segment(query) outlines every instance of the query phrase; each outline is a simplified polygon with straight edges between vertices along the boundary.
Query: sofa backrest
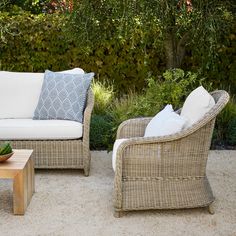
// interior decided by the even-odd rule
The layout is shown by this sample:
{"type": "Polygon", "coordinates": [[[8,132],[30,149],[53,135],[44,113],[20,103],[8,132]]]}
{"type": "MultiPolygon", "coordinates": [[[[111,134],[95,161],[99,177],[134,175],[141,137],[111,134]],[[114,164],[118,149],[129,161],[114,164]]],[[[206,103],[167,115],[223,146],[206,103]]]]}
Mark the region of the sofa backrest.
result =
{"type": "MultiPolygon", "coordinates": [[[[0,119],[17,118],[21,119],[28,118],[33,118],[34,112],[38,102],[41,91],[42,85],[43,83],[44,73],[16,72],[0,71],[0,119]]],[[[81,68],[76,68],[71,70],[65,71],[60,72],[69,73],[83,74],[84,72],[81,68]]]]}

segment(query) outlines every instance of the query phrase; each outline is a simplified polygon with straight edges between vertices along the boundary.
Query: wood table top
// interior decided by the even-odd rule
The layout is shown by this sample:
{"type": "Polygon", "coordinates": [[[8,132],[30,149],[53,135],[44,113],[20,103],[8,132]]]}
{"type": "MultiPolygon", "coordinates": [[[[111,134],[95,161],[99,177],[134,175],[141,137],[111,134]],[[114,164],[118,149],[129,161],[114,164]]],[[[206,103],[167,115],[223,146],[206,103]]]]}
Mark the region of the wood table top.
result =
{"type": "Polygon", "coordinates": [[[25,166],[31,155],[33,151],[34,150],[26,149],[13,149],[14,153],[9,159],[4,162],[0,163],[0,178],[1,176],[1,171],[11,170],[15,170],[15,171],[24,169],[25,166]]]}

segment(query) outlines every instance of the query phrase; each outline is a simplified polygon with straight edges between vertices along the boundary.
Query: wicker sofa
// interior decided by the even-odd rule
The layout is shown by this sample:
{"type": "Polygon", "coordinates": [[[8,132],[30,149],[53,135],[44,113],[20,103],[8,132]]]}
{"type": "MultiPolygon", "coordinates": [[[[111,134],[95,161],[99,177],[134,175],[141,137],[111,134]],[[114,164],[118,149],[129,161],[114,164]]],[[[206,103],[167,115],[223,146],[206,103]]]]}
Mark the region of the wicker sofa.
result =
{"type": "MultiPolygon", "coordinates": [[[[33,155],[35,163],[35,168],[52,168],[63,169],[67,168],[78,169],[83,169],[85,176],[89,176],[90,164],[89,134],[90,128],[90,122],[91,114],[93,109],[94,101],[94,97],[90,88],[87,94],[86,106],[84,111],[84,115],[83,124],[81,124],[81,131],[82,135],[77,137],[63,139],[65,137],[53,139],[28,139],[24,137],[24,139],[16,139],[18,138],[10,139],[5,139],[1,133],[6,133],[5,121],[10,121],[14,119],[2,119],[0,116],[0,144],[4,142],[9,141],[15,149],[34,149],[33,155]]],[[[27,73],[27,77],[31,76],[36,80],[40,80],[43,78],[43,74],[39,73],[27,73]]],[[[6,73],[0,73],[0,79],[4,77],[10,76],[6,73]]],[[[22,73],[15,76],[24,77],[24,73],[22,73]]],[[[11,130],[14,127],[7,127],[11,130]]],[[[27,127],[27,133],[30,128],[27,127]]],[[[13,92],[13,97],[14,95],[14,89],[13,92]]],[[[16,127],[19,129],[19,126],[16,127]]],[[[30,89],[29,87],[26,89],[30,89]]],[[[27,99],[31,99],[30,97],[27,99]]]]}
{"type": "Polygon", "coordinates": [[[114,200],[115,216],[120,217],[124,211],[155,209],[173,209],[203,207],[208,207],[210,213],[213,213],[212,205],[214,201],[214,197],[206,174],[206,167],[209,150],[216,117],[229,100],[229,96],[227,92],[223,91],[216,91],[211,93],[216,103],[212,109],[198,122],[192,126],[176,134],[160,137],[143,137],[145,129],[151,118],[140,118],[128,120],[122,123],[119,127],[117,133],[117,139],[130,138],[119,146],[116,155],[116,164],[114,186],[114,200]]]}

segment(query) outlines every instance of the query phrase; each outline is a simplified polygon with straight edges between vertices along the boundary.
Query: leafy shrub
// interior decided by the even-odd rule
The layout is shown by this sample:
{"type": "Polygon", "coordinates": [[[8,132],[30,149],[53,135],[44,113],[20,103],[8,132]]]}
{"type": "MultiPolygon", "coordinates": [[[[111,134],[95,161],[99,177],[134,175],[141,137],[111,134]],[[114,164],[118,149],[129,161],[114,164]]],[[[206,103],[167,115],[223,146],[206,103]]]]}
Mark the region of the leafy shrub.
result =
{"type": "Polygon", "coordinates": [[[112,126],[110,118],[108,115],[93,115],[91,119],[90,136],[90,147],[91,149],[102,150],[108,149],[112,143],[113,143],[111,139],[112,133],[112,126]]]}
{"type": "MultiPolygon", "coordinates": [[[[85,45],[93,50],[95,45],[100,48],[107,48],[107,52],[111,52],[110,48],[106,46],[105,42],[110,41],[113,48],[120,48],[120,53],[115,55],[127,58],[126,64],[135,62],[136,55],[137,50],[142,57],[137,57],[141,61],[133,64],[136,66],[142,66],[142,73],[145,68],[154,75],[158,75],[154,69],[154,66],[163,72],[167,68],[173,68],[180,67],[186,70],[197,70],[201,68],[203,74],[215,84],[215,87],[221,88],[222,84],[227,85],[229,82],[235,85],[235,45],[236,40],[235,13],[235,5],[232,0],[227,1],[215,0],[213,5],[211,0],[207,0],[189,1],[189,5],[184,1],[161,1],[153,0],[145,1],[141,0],[131,1],[95,0],[80,0],[75,3],[74,14],[71,14],[69,29],[78,40],[79,46],[85,45]],[[129,52],[133,52],[133,59],[129,57],[129,52]],[[154,55],[157,60],[150,60],[154,55]],[[157,52],[157,54],[153,54],[153,50],[157,52]],[[126,53],[122,54],[124,48],[126,53]],[[150,67],[151,63],[155,65],[150,67]],[[128,47],[131,43],[132,47],[128,47]]],[[[125,65],[121,65],[122,69],[128,80],[130,73],[125,69],[125,65]]],[[[130,71],[138,76],[139,74],[135,67],[129,66],[130,71]]],[[[132,82],[136,81],[139,85],[143,85],[139,81],[132,78],[132,82]]],[[[109,53],[109,55],[113,61],[113,53],[109,53]]],[[[148,77],[145,73],[141,79],[148,77]]],[[[118,68],[118,62],[113,67],[118,68]]],[[[128,86],[134,86],[127,81],[128,86]]],[[[120,80],[124,80],[121,76],[120,80]]]]}
{"type": "Polygon", "coordinates": [[[234,145],[236,144],[235,139],[236,132],[235,129],[236,108],[236,104],[233,97],[229,102],[223,110],[218,116],[216,120],[215,130],[214,131],[212,145],[213,143],[213,148],[217,146],[234,145]]]}
{"type": "Polygon", "coordinates": [[[166,104],[172,104],[175,109],[180,108],[185,98],[195,87],[199,86],[199,84],[204,82],[204,79],[199,79],[197,73],[185,72],[180,69],[171,69],[163,73],[163,77],[157,80],[157,81],[152,78],[148,80],[148,86],[144,92],[140,94],[130,93],[129,95],[125,96],[120,99],[116,99],[112,105],[109,113],[111,114],[113,131],[113,137],[114,139],[119,124],[125,120],[132,118],[138,117],[142,117],[153,116],[163,108],[166,104]]]}
{"type": "Polygon", "coordinates": [[[228,126],[228,130],[226,134],[226,139],[228,144],[231,145],[236,145],[236,116],[231,120],[230,121],[228,126]]]}
{"type": "MultiPolygon", "coordinates": [[[[132,90],[140,92],[142,88],[147,86],[147,79],[151,77],[155,79],[165,70],[165,62],[166,60],[163,48],[163,39],[161,29],[157,22],[146,29],[140,26],[140,22],[134,19],[135,27],[133,27],[132,34],[127,40],[122,37],[109,37],[100,39],[98,46],[91,44],[90,47],[84,46],[78,46],[79,36],[72,31],[69,35],[70,27],[74,23],[69,21],[69,16],[65,14],[47,14],[33,15],[18,9],[13,9],[13,12],[0,12],[0,27],[1,31],[0,44],[0,70],[42,72],[46,69],[57,71],[76,67],[80,67],[87,71],[93,71],[96,75],[96,80],[101,81],[112,81],[115,91],[121,95],[132,90]],[[72,34],[77,36],[72,38],[72,34]]],[[[220,88],[231,85],[231,91],[235,93],[236,89],[235,78],[236,72],[235,56],[236,28],[232,24],[231,31],[222,38],[222,43],[217,50],[219,58],[216,63],[213,63],[215,67],[201,72],[213,83],[213,88],[220,88]]],[[[196,54],[193,58],[192,52],[193,48],[187,48],[187,57],[183,66],[189,70],[196,71],[201,60],[196,54]]],[[[118,29],[120,25],[116,22],[118,29]]]]}
{"type": "Polygon", "coordinates": [[[197,86],[204,81],[199,79],[197,73],[185,72],[180,69],[171,69],[163,73],[163,77],[157,80],[153,78],[148,79],[148,86],[144,92],[144,93],[137,95],[133,93],[122,99],[117,103],[112,106],[113,113],[116,117],[120,116],[120,120],[124,120],[126,118],[142,116],[152,116],[154,115],[167,104],[172,104],[175,109],[180,107],[185,97],[191,92],[193,88],[197,87],[197,86]]]}
{"type": "Polygon", "coordinates": [[[58,71],[76,67],[80,67],[89,72],[92,71],[96,73],[96,80],[101,81],[112,81],[115,91],[121,94],[131,89],[139,91],[146,85],[146,80],[151,72],[153,74],[158,74],[162,64],[161,53],[157,46],[152,49],[151,44],[153,39],[150,37],[150,45],[145,49],[140,46],[142,32],[138,30],[131,41],[124,41],[116,38],[101,42],[99,47],[82,48],[77,46],[78,39],[70,37],[67,29],[68,19],[68,15],[58,14],[32,15],[27,12],[21,11],[16,14],[10,13],[1,14],[0,23],[14,26],[13,34],[5,34],[4,39],[5,43],[0,43],[0,70],[39,72],[43,72],[47,69],[58,71]]]}

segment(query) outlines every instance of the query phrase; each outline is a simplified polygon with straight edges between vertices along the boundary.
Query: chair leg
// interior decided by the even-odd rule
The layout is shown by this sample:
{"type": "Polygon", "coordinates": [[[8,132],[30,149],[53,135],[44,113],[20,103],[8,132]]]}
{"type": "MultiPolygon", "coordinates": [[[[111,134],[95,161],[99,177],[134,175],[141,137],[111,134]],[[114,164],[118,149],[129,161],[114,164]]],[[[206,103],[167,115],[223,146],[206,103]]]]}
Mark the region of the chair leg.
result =
{"type": "Polygon", "coordinates": [[[84,176],[88,177],[89,175],[90,170],[87,166],[85,169],[84,167],[84,176]]]}
{"type": "Polygon", "coordinates": [[[206,208],[208,208],[208,212],[212,215],[216,213],[215,212],[214,202],[213,202],[206,208]]]}
{"type": "Polygon", "coordinates": [[[114,217],[116,218],[120,218],[124,215],[122,211],[119,211],[115,210],[114,213],[114,217]]]}

